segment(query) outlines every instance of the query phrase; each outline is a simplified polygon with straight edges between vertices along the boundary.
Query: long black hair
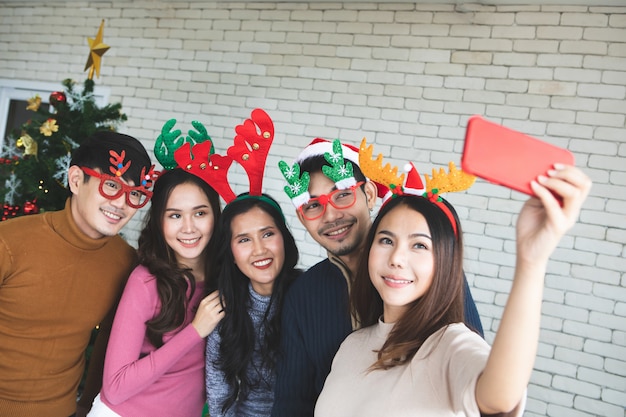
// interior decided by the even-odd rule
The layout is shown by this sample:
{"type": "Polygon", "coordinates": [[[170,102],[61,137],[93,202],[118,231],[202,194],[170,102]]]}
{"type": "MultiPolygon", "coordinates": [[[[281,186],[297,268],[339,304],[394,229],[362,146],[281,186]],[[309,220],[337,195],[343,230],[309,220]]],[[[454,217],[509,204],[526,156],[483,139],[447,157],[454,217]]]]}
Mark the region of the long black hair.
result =
{"type": "MultiPolygon", "coordinates": [[[[200,178],[181,169],[177,168],[163,173],[155,183],[150,209],[146,215],[143,229],[138,240],[138,250],[139,262],[148,268],[151,274],[156,277],[158,295],[161,303],[161,309],[157,316],[147,322],[147,337],[156,348],[162,346],[164,334],[177,328],[183,324],[188,303],[187,290],[191,287],[191,295],[195,290],[195,280],[190,269],[179,266],[175,254],[166,242],[163,231],[163,221],[168,199],[174,188],[185,183],[193,184],[199,187],[206,195],[211,206],[214,224],[219,222],[221,210],[219,197],[215,190],[200,178]]],[[[212,237],[204,252],[205,262],[205,277],[209,277],[212,266],[213,257],[208,256],[208,249],[211,245],[212,237]]],[[[205,288],[216,287],[207,280],[205,288]]]]}
{"type": "Polygon", "coordinates": [[[217,282],[224,305],[225,315],[218,327],[221,340],[218,358],[213,362],[224,374],[226,383],[231,387],[231,394],[221,406],[224,413],[238,400],[246,398],[250,390],[266,382],[261,380],[252,380],[246,371],[252,359],[255,348],[255,334],[252,321],[247,311],[250,305],[249,278],[236,266],[230,243],[232,238],[232,222],[235,217],[248,212],[256,206],[271,216],[283,239],[285,253],[283,266],[274,282],[270,301],[261,325],[265,336],[260,345],[260,353],[263,367],[274,371],[280,346],[280,326],[281,312],[284,296],[289,286],[300,272],[296,267],[299,255],[295,241],[285,222],[284,216],[277,202],[267,195],[260,198],[245,194],[240,196],[225,207],[220,222],[214,233],[214,256],[221,261],[217,273],[217,282]]]}

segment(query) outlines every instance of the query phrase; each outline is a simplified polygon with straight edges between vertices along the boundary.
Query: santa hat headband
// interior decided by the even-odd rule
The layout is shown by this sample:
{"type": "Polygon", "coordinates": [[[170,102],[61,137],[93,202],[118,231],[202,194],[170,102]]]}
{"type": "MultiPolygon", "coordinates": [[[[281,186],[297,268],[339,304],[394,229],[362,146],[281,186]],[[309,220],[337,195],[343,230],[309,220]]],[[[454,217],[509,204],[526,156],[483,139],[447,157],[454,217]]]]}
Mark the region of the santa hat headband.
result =
{"type": "Polygon", "coordinates": [[[333,153],[333,145],[335,142],[339,142],[344,159],[346,159],[359,166],[359,156],[358,158],[359,149],[352,145],[342,143],[337,139],[332,142],[328,140],[320,138],[316,138],[308,145],[303,150],[296,159],[295,162],[300,164],[305,160],[317,156],[322,156],[328,153],[329,154],[333,153]]]}
{"type": "MultiPolygon", "coordinates": [[[[279,161],[279,167],[285,178],[290,184],[284,188],[296,208],[310,200],[308,189],[310,178],[308,171],[300,174],[300,164],[309,158],[323,156],[328,164],[322,167],[322,172],[336,184],[337,189],[346,189],[356,184],[353,171],[353,164],[359,167],[359,149],[352,145],[341,143],[339,139],[332,141],[316,137],[298,156],[291,168],[283,161],[279,161]]],[[[374,180],[377,190],[377,195],[382,198],[388,191],[386,186],[374,180]]]]}
{"type": "Polygon", "coordinates": [[[344,145],[337,139],[332,142],[320,138],[316,138],[301,152],[292,166],[287,165],[284,161],[279,161],[279,169],[289,184],[284,188],[286,193],[289,197],[296,208],[298,208],[310,200],[310,196],[308,189],[311,175],[307,172],[300,173],[300,163],[307,159],[323,155],[328,165],[322,165],[322,172],[335,183],[337,189],[348,189],[356,184],[353,171],[353,163],[358,166],[358,153],[356,148],[344,145]]]}
{"type": "Polygon", "coordinates": [[[452,213],[440,197],[440,193],[462,191],[471,187],[475,181],[476,177],[457,169],[453,162],[449,162],[449,174],[442,169],[438,172],[433,168],[432,173],[432,178],[425,174],[426,186],[423,185],[418,172],[413,163],[408,163],[405,167],[405,172],[398,175],[398,167],[391,167],[388,162],[383,168],[382,157],[380,153],[375,160],[372,159],[373,151],[373,145],[367,146],[365,138],[360,144],[359,156],[361,169],[366,176],[389,186],[389,191],[383,199],[383,205],[392,198],[402,195],[412,195],[424,197],[441,209],[446,215],[450,221],[455,234],[457,234],[456,221],[452,213]]]}
{"type": "MultiPolygon", "coordinates": [[[[228,181],[228,171],[234,161],[243,167],[248,177],[250,188],[246,198],[253,197],[258,197],[262,199],[262,185],[264,171],[269,150],[274,138],[274,125],[268,114],[261,109],[254,109],[249,118],[235,128],[234,144],[228,148],[225,155],[216,154],[213,142],[207,133],[206,128],[199,122],[193,120],[192,124],[196,131],[190,130],[188,136],[180,138],[181,130],[172,131],[177,120],[173,119],[166,122],[155,144],[154,154],[165,169],[172,169],[178,167],[199,177],[209,184],[224,200],[227,204],[233,201],[237,197],[228,181]]],[[[278,206],[278,211],[283,214],[278,206]]]]}

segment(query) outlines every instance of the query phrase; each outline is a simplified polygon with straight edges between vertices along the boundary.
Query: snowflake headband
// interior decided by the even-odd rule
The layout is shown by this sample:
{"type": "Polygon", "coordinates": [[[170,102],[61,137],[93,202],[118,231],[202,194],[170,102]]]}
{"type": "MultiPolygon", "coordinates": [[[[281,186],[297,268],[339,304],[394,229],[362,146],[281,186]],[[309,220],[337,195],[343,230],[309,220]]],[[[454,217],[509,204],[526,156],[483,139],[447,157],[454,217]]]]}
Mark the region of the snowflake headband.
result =
{"type": "Polygon", "coordinates": [[[390,199],[400,195],[412,195],[424,197],[437,206],[444,212],[450,221],[456,236],[457,233],[456,221],[452,213],[440,197],[440,193],[461,191],[466,190],[472,186],[476,178],[456,168],[453,162],[449,162],[449,173],[446,174],[442,167],[438,173],[433,167],[432,178],[425,174],[426,186],[424,187],[417,170],[411,162],[405,166],[405,173],[398,174],[398,167],[391,167],[388,162],[383,168],[382,161],[382,154],[379,154],[375,160],[372,159],[373,151],[373,145],[367,146],[365,138],[360,144],[359,157],[361,169],[366,176],[389,186],[389,191],[383,199],[383,205],[390,199]]]}
{"type": "MultiPolygon", "coordinates": [[[[359,156],[358,149],[352,145],[342,144],[338,138],[332,142],[320,138],[316,138],[304,149],[296,159],[292,167],[283,161],[279,161],[279,168],[289,184],[283,188],[296,208],[309,201],[310,197],[308,190],[310,180],[310,176],[308,172],[300,173],[300,163],[309,158],[323,155],[330,166],[322,166],[322,172],[335,183],[337,189],[347,189],[356,184],[356,179],[354,178],[353,165],[359,166],[359,156]]],[[[386,192],[386,188],[377,183],[378,195],[381,196],[386,192]]]]}
{"type": "Polygon", "coordinates": [[[274,203],[262,195],[262,186],[264,171],[269,150],[274,138],[274,125],[268,114],[261,109],[256,109],[251,112],[251,117],[235,128],[236,135],[234,139],[234,144],[228,148],[224,156],[216,153],[211,139],[202,123],[195,121],[191,123],[197,131],[188,131],[189,135],[184,138],[180,137],[180,130],[171,131],[177,121],[173,119],[166,122],[159,137],[155,143],[155,155],[164,168],[171,169],[178,167],[199,177],[211,186],[224,200],[228,204],[237,198],[228,181],[228,172],[234,160],[244,168],[249,180],[249,192],[245,198],[256,197],[262,200],[270,202],[282,215],[282,210],[274,203]]]}

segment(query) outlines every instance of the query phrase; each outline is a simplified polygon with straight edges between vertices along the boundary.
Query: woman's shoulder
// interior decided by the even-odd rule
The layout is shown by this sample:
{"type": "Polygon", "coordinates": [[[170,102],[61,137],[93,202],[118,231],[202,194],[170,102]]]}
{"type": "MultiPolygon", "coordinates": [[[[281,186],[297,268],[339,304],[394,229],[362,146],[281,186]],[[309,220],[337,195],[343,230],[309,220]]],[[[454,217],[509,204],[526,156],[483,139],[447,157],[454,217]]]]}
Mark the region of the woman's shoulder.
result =
{"type": "Polygon", "coordinates": [[[465,339],[475,341],[481,343],[487,344],[483,338],[479,334],[472,330],[463,323],[452,323],[440,330],[443,334],[445,338],[452,339],[465,339]]]}
{"type": "Polygon", "coordinates": [[[151,288],[156,286],[156,279],[145,265],[139,263],[133,270],[129,276],[126,287],[133,286],[138,287],[138,286],[151,288]]]}
{"type": "Polygon", "coordinates": [[[393,326],[385,323],[380,322],[373,325],[356,330],[347,336],[343,343],[343,344],[350,345],[381,344],[385,341],[393,326]]]}
{"type": "Polygon", "coordinates": [[[416,356],[423,357],[432,354],[436,356],[446,356],[448,357],[457,356],[464,352],[468,355],[472,356],[476,355],[481,356],[488,355],[490,348],[486,341],[478,334],[470,329],[463,323],[454,323],[446,326],[431,335],[425,342],[416,356]]]}

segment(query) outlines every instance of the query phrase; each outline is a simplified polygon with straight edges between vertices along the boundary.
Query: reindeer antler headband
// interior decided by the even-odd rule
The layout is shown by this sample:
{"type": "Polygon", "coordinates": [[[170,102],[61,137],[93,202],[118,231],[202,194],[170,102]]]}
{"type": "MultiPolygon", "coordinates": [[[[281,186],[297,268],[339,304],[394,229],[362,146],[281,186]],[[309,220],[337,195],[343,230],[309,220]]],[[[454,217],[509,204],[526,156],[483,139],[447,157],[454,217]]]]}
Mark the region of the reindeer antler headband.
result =
{"type": "MultiPolygon", "coordinates": [[[[203,125],[199,122],[191,122],[197,132],[189,131],[189,135],[185,139],[180,138],[180,130],[171,131],[177,120],[172,119],[165,123],[160,136],[155,144],[155,154],[157,158],[165,168],[171,169],[177,166],[199,177],[209,184],[224,200],[227,204],[233,201],[237,197],[228,181],[228,172],[234,160],[244,168],[249,180],[249,196],[262,198],[262,186],[264,171],[269,150],[274,138],[274,125],[268,114],[261,109],[256,109],[251,112],[251,117],[235,128],[236,135],[234,139],[234,144],[227,149],[226,155],[216,154],[212,141],[203,125]]],[[[275,208],[282,214],[280,207],[275,208]]],[[[265,199],[274,205],[270,199],[265,199]]]]}
{"type": "Polygon", "coordinates": [[[389,186],[390,191],[383,199],[383,205],[391,198],[401,195],[414,195],[426,198],[441,209],[451,222],[455,235],[457,234],[456,221],[450,210],[440,197],[440,193],[462,191],[471,187],[477,178],[457,169],[453,162],[449,162],[449,174],[442,167],[438,172],[433,168],[432,173],[432,178],[425,174],[426,188],[422,183],[417,170],[411,162],[405,168],[407,172],[399,175],[397,166],[392,168],[388,162],[383,168],[381,154],[373,161],[373,144],[368,147],[364,138],[361,143],[359,153],[359,161],[361,169],[366,176],[389,186]]]}
{"type": "MultiPolygon", "coordinates": [[[[124,175],[129,168],[132,162],[130,160],[125,163],[123,162],[126,157],[126,151],[122,150],[120,154],[111,149],[109,152],[110,157],[108,161],[112,164],[109,168],[110,172],[116,177],[120,177],[124,175]]],[[[140,183],[138,186],[145,188],[147,190],[152,187],[154,180],[158,177],[158,173],[154,171],[154,165],[152,164],[146,173],[146,167],[142,167],[140,178],[140,183]]]]}
{"type": "MultiPolygon", "coordinates": [[[[333,181],[337,189],[347,189],[357,183],[354,174],[354,166],[359,166],[359,149],[352,145],[346,144],[337,139],[331,142],[325,139],[316,138],[302,151],[291,167],[283,161],[279,161],[279,169],[289,184],[283,188],[296,208],[310,200],[310,195],[308,191],[310,176],[308,172],[301,173],[300,165],[303,161],[312,157],[323,156],[329,166],[322,166],[322,171],[326,177],[333,181]]],[[[377,188],[377,195],[382,198],[387,191],[386,186],[372,178],[377,188]]]]}

